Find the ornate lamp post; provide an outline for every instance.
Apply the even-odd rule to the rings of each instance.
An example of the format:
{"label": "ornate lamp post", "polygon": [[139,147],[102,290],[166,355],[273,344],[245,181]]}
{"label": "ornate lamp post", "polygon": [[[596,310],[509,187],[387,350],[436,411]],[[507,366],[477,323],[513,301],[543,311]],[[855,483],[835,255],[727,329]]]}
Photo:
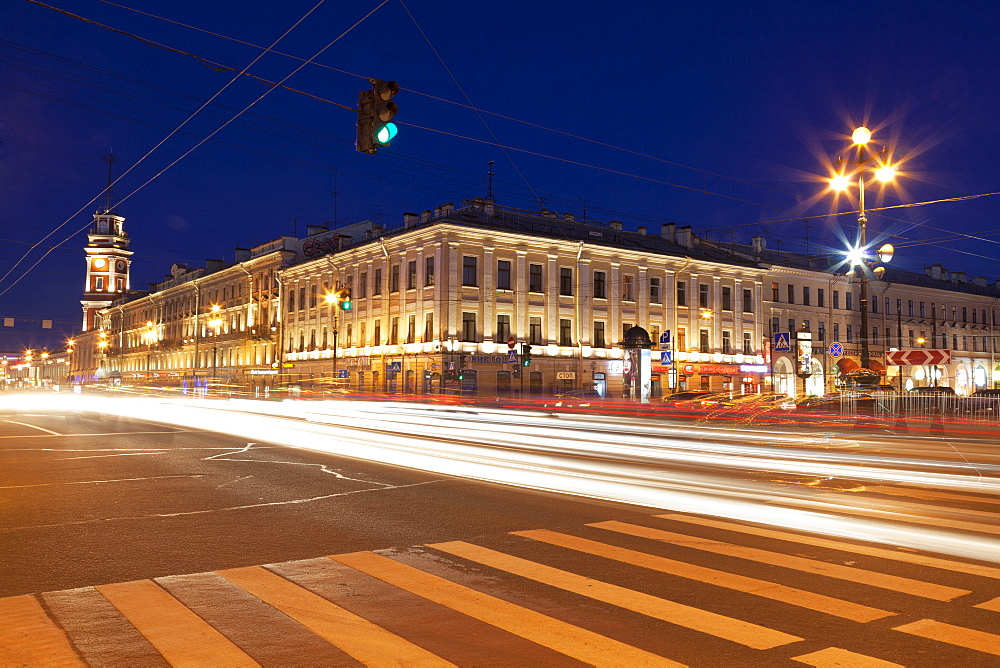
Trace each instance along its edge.
{"label": "ornate lamp post", "polygon": [[213,330],[213,352],[212,359],[213,363],[212,368],[212,377],[214,382],[217,371],[217,339],[219,331],[223,323],[223,321],[219,314],[220,308],[219,304],[213,304],[211,308],[212,318],[208,323],[209,327]]}
{"label": "ornate lamp post", "polygon": [[[844,164],[855,167],[859,194],[858,227],[858,243],[847,253],[847,259],[852,265],[860,266],[860,302],[861,324],[860,340],[861,352],[861,368],[870,370],[869,332],[868,319],[868,269],[877,278],[881,278],[885,268],[877,266],[877,262],[870,260],[868,256],[867,233],[867,218],[865,210],[865,173],[870,170],[876,179],[885,184],[895,179],[896,169],[890,165],[888,149],[884,148],[878,152],[873,151],[868,145],[872,137],[870,130],[864,127],[859,127],[852,133],[852,140],[857,150],[854,160],[838,161],[837,173],[830,181],[830,187],[835,190],[845,190],[851,183],[851,175],[846,174]],[[894,250],[890,244],[884,244],[877,252],[878,261],[884,263],[891,261]],[[872,380],[872,384],[877,381],[877,374]]]}
{"label": "ornate lamp post", "polygon": [[796,354],[797,364],[796,375],[802,379],[803,396],[807,396],[807,380],[812,374],[812,333],[804,323],[795,333],[796,345]]}

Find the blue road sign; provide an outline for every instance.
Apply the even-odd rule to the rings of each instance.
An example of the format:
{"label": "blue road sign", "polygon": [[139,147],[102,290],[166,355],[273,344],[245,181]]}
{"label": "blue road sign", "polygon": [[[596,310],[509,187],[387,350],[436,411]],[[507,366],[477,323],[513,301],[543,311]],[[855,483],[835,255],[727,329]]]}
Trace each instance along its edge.
{"label": "blue road sign", "polygon": [[337,375],[338,378],[349,378],[349,370],[338,370]]}
{"label": "blue road sign", "polygon": [[659,344],[670,344],[670,330],[666,330],[659,336]]}
{"label": "blue road sign", "polygon": [[829,355],[835,359],[841,357],[844,353],[844,349],[841,343],[837,342],[833,342],[829,347]]}
{"label": "blue road sign", "polygon": [[788,351],[791,349],[790,342],[790,332],[781,332],[773,334],[773,351]]}
{"label": "blue road sign", "polygon": [[510,349],[507,354],[507,358],[506,362],[510,364],[518,364],[518,355],[514,349]]}
{"label": "blue road sign", "polygon": [[661,351],[660,356],[660,365],[668,365],[672,364],[672,351]]}
{"label": "blue road sign", "polygon": [[401,362],[397,361],[389,362],[388,369],[389,372],[401,372]]}

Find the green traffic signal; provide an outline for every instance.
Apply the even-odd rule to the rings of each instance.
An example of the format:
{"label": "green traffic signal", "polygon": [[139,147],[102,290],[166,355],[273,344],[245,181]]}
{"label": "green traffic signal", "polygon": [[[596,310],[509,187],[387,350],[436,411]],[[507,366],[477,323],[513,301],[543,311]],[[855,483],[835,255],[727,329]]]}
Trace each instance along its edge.
{"label": "green traffic signal", "polygon": [[397,126],[393,123],[390,122],[385,124],[378,132],[376,138],[380,144],[387,144],[397,135]]}

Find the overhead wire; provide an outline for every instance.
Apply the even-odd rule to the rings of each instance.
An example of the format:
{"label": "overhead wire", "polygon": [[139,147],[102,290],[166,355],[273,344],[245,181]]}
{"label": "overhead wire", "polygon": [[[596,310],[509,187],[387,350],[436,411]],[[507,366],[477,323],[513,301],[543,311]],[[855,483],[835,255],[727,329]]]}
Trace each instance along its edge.
{"label": "overhead wire", "polygon": [[[276,87],[271,87],[230,119],[169,164],[125,197],[119,200],[116,205],[121,204],[142,189],[230,124],[246,111],[272,92]],[[124,177],[188,123],[194,117],[242,76],[242,71],[234,77],[194,112],[182,123],[159,142],[108,187],[109,189]],[[284,82],[303,68],[386,4],[390,0],[382,0],[379,4],[321,49],[310,59],[302,63],[286,76]],[[244,71],[260,60],[272,48],[321,6],[327,0],[320,0],[289,28],[266,50],[254,58],[246,67]],[[0,296],[4,295],[46,257],[55,248],[67,242],[89,225],[88,223],[58,244],[50,249],[14,281],[0,292]],[[101,196],[100,192],[69,218],[36,243],[36,246],[54,234]],[[5,280],[30,252],[30,250],[1,277],[0,281]]]}

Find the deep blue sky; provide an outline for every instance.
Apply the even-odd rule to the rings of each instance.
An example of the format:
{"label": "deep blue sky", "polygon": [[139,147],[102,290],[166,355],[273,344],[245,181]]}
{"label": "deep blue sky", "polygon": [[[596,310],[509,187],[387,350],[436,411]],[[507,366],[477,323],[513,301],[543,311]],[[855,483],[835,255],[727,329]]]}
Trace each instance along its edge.
{"label": "deep blue sky", "polygon": [[[173,262],[201,265],[205,258],[233,259],[233,247],[255,245],[297,230],[335,218],[344,224],[368,218],[395,225],[403,214],[486,194],[487,161],[494,160],[496,201],[505,205],[569,212],[595,220],[622,219],[627,228],[677,221],[713,238],[742,241],[763,233],[770,247],[803,251],[807,231],[812,253],[839,246],[835,232],[853,234],[853,216],[781,223],[771,221],[852,209],[850,201],[835,201],[815,179],[844,148],[853,125],[866,123],[906,161],[900,190],[886,193],[882,204],[917,202],[1000,191],[1000,3],[994,2],[617,2],[502,2],[392,0],[286,82],[294,89],[352,108],[367,76],[399,81],[399,138],[375,157],[353,152],[355,113],[296,92],[276,89],[208,142],[118,206],[134,243],[133,287],[160,280]],[[131,166],[232,78],[234,72],[214,70],[190,55],[167,51],[25,0],[6,0],[0,34],[0,239],[0,275],[57,225],[71,222],[39,246],[0,285],[0,315],[78,321],[86,227],[107,177],[102,155],[115,151],[118,173]],[[47,4],[204,59],[241,70],[261,51],[225,37],[266,47],[303,16],[317,0],[211,0],[120,0],[128,7],[216,34],[208,34],[98,0],[51,0]],[[871,235],[894,233],[899,266],[918,271],[930,263],[1000,279],[1000,196],[889,211],[870,218]],[[245,76],[122,180],[113,193],[119,201],[268,89]],[[379,4],[377,0],[328,0],[274,49],[309,58]],[[495,141],[473,110],[446,101],[465,103],[462,93],[408,14],[406,7],[475,106],[525,123],[482,114],[501,144],[550,158],[452,136]],[[251,68],[253,73],[276,81],[291,72],[299,61],[271,52]],[[72,236],[17,284],[10,286],[47,248]]]}

